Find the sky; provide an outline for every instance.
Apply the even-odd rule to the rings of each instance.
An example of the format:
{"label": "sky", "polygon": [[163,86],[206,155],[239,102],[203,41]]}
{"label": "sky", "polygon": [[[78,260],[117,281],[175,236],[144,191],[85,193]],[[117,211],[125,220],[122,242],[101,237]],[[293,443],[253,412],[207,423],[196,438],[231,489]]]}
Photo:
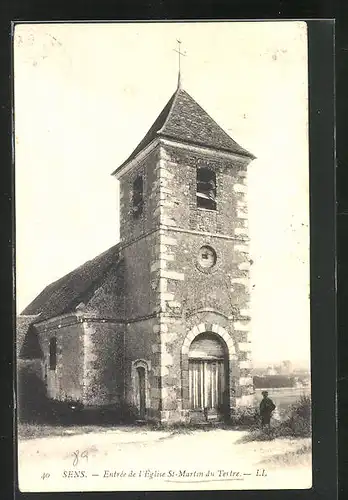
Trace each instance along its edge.
{"label": "sky", "polygon": [[289,359],[295,363],[308,363],[310,348],[309,285],[309,218],[307,68],[307,35],[305,22],[261,22],[41,24],[17,24],[14,37],[15,161],[16,209],[16,297],[18,313],[47,285],[119,241],[118,184],[111,174],[129,155],[145,134],[176,88],[178,69],[177,38],[182,40],[182,86],[237,142],[258,157],[249,166],[250,251],[253,262],[251,273],[252,294],[251,298],[253,357],[255,365]]}

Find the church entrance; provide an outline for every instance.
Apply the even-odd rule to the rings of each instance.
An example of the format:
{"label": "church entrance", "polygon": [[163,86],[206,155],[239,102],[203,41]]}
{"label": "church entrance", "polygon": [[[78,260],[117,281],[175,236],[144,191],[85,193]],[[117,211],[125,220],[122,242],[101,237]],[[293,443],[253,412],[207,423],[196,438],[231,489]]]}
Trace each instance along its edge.
{"label": "church entrance", "polygon": [[194,339],[189,350],[189,400],[191,410],[203,413],[206,419],[213,418],[218,418],[224,416],[225,401],[228,385],[228,364],[225,347],[220,339],[212,333],[202,333]]}
{"label": "church entrance", "polygon": [[138,401],[139,407],[138,406],[139,411],[139,417],[141,420],[145,419],[146,413],[146,388],[145,384],[146,384],[145,368],[141,366],[140,366],[136,368],[137,380]]}

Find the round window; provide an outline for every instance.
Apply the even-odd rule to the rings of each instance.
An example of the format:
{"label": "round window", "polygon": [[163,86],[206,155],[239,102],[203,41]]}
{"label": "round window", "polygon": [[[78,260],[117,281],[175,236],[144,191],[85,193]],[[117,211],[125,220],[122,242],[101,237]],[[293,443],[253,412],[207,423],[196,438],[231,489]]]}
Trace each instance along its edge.
{"label": "round window", "polygon": [[201,267],[206,268],[210,268],[214,266],[217,258],[215,250],[212,247],[208,246],[204,246],[200,248],[200,249],[198,257],[198,262]]}

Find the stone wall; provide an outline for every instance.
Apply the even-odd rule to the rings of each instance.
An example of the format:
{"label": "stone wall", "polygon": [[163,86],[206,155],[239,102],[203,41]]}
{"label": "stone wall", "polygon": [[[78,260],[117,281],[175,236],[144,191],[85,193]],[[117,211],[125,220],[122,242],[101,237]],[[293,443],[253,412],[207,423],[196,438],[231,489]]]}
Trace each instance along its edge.
{"label": "stone wall", "polygon": [[[186,148],[167,145],[161,147],[160,154],[162,170],[161,177],[161,196],[165,209],[162,214],[161,223],[184,229],[195,230],[223,234],[227,236],[243,237],[248,235],[246,187],[246,174],[247,160],[244,158],[221,153],[201,148]],[[214,211],[197,208],[196,191],[197,168],[205,167],[216,173],[216,191],[217,209]]]}
{"label": "stone wall", "polygon": [[152,419],[158,419],[161,406],[161,395],[160,390],[161,386],[160,367],[160,344],[158,322],[158,317],[153,317],[137,321],[131,321],[127,324],[125,340],[125,397],[128,404],[135,407],[137,404],[135,390],[135,371],[138,365],[145,368],[147,380],[146,381],[147,388],[146,399],[146,410],[147,418]]}
{"label": "stone wall", "polygon": [[89,318],[84,314],[83,320],[84,332],[83,377],[83,402],[85,406],[95,406],[118,405],[122,402],[124,391],[124,324],[96,318]]}
{"label": "stone wall", "polygon": [[[213,307],[228,315],[248,317],[249,301],[249,274],[250,266],[247,218],[247,189],[245,161],[210,154],[165,146],[161,149],[160,172],[160,198],[163,198],[160,221],[162,229],[160,233],[160,252],[161,276],[167,280],[168,307],[174,295],[179,309],[183,307],[194,310],[203,306]],[[220,187],[217,191],[217,211],[198,209],[196,201],[196,168],[204,164],[215,170]],[[197,262],[198,251],[202,245],[211,245],[217,253],[216,265],[211,269],[202,269]]]}
{"label": "stone wall", "polygon": [[[157,147],[149,153],[138,165],[122,175],[120,179],[120,242],[128,242],[135,239],[144,234],[148,233],[156,227],[158,222],[158,215],[156,211],[159,193],[159,189],[155,168],[159,158],[159,151]],[[144,204],[142,214],[138,217],[134,217],[132,210],[132,204],[133,182],[140,174],[143,178],[143,198]]]}
{"label": "stone wall", "polygon": [[[192,234],[173,231],[169,229],[161,233],[161,240],[168,241],[169,238],[177,244],[163,246],[165,253],[162,260],[166,263],[162,273],[167,281],[167,292],[166,309],[173,310],[175,305],[179,312],[185,311],[186,314],[205,307],[213,308],[229,316],[233,314],[237,316],[241,309],[245,308],[249,298],[248,277],[249,258],[247,253],[235,251],[236,242],[231,239],[227,239],[209,236],[202,234]],[[215,266],[210,269],[201,268],[198,261],[199,248],[206,245],[212,246],[216,252],[217,258]],[[170,260],[165,259],[170,254]]]}
{"label": "stone wall", "polygon": [[161,315],[160,333],[161,341],[161,380],[162,408],[161,421],[180,421],[189,419],[188,361],[186,347],[188,348],[195,336],[206,331],[213,332],[227,347],[227,361],[229,374],[227,384],[229,391],[229,404],[232,409],[235,405],[251,403],[246,396],[254,394],[251,372],[250,349],[250,343],[244,342],[245,334],[235,330],[233,321],[217,311],[211,311],[207,310],[198,311],[190,316],[181,317],[174,317],[169,313]]}
{"label": "stone wall", "polygon": [[157,289],[159,285],[153,272],[153,264],[156,260],[157,246],[158,236],[156,232],[143,237],[138,240],[133,242],[122,249],[122,255],[124,260],[125,270],[125,286],[124,290],[125,310],[125,318],[128,320],[137,320],[152,314],[156,312],[156,308],[158,291]]}
{"label": "stone wall", "polygon": [[[250,262],[248,242],[246,160],[210,154],[206,152],[170,147],[166,145],[161,151],[158,173],[160,180],[160,222],[161,226],[158,257],[161,286],[160,302],[161,306],[160,323],[161,353],[162,420],[181,420],[187,418],[188,400],[188,378],[183,378],[188,360],[183,359],[182,346],[188,333],[203,325],[208,329],[213,328],[217,336],[224,331],[233,346],[229,355],[229,368],[230,406],[249,403],[248,397],[254,392],[251,374],[250,344],[249,277]],[[196,169],[200,166],[207,166],[215,170],[217,183],[217,211],[198,209],[196,201]],[[202,268],[197,260],[198,252],[203,245],[214,247],[217,257],[215,266],[210,269]]]}
{"label": "stone wall", "polygon": [[[43,355],[43,372],[44,378],[47,388],[47,394],[50,398],[61,401],[82,401],[83,397],[83,343],[84,329],[79,317],[75,315],[69,315],[58,317],[35,325],[38,335],[40,345]],[[57,341],[56,370],[50,370],[49,363],[49,345],[51,337],[56,337]]]}
{"label": "stone wall", "polygon": [[35,421],[44,413],[47,401],[46,394],[46,388],[44,384],[43,369],[42,359],[17,359],[16,370],[17,368],[17,382],[16,386],[17,406],[17,415],[19,420],[26,421]]}

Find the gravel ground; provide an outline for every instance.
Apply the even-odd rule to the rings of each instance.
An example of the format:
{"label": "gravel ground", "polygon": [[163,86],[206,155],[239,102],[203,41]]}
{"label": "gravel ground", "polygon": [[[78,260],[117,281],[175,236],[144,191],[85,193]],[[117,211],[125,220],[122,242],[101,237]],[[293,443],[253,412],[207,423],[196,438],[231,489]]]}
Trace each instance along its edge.
{"label": "gravel ground", "polygon": [[76,435],[73,429],[66,429],[64,435],[20,440],[18,446],[19,487],[23,492],[54,491],[129,491],[219,489],[278,489],[311,488],[311,456],[309,439],[277,439],[265,442],[240,442],[247,432],[222,429],[183,431],[116,428],[107,428]]}

